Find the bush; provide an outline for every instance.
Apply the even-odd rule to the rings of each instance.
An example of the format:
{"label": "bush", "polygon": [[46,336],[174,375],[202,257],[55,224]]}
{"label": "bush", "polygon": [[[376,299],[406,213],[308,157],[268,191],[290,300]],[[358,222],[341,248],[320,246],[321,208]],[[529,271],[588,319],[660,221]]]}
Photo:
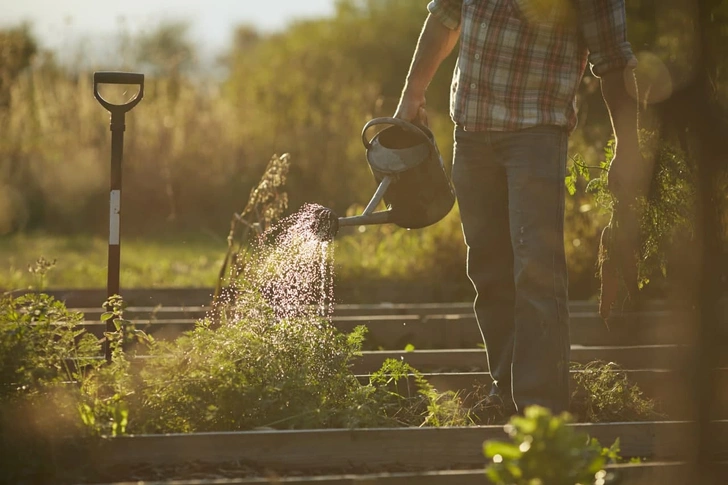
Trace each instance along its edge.
{"label": "bush", "polygon": [[42,478],[49,474],[55,475],[59,472],[56,460],[60,452],[70,450],[65,438],[82,435],[83,431],[77,409],[80,398],[78,388],[68,381],[83,379],[89,369],[100,364],[98,358],[100,347],[98,340],[78,327],[83,318],[82,314],[68,311],[63,304],[46,295],[30,294],[16,298],[6,294],[0,298],[0,454],[8,465],[3,467],[0,483],[48,483],[54,480]]}
{"label": "bush", "polygon": [[553,416],[547,409],[537,406],[531,406],[525,410],[525,416],[514,416],[505,429],[511,438],[511,442],[487,441],[484,445],[484,454],[493,461],[486,468],[487,477],[496,485],[523,485],[544,484],[572,485],[594,483],[595,479],[603,483],[606,475],[603,468],[608,459],[612,461],[618,461],[619,441],[615,442],[610,448],[603,448],[596,439],[590,439],[567,425],[574,421],[572,416],[565,412],[558,416]]}
{"label": "bush", "polygon": [[142,371],[144,403],[142,430],[146,432],[173,432],[240,430],[264,427],[291,428],[344,427],[355,425],[373,424],[359,414],[366,393],[349,369],[350,362],[360,349],[364,330],[359,328],[349,335],[340,334],[327,320],[304,317],[279,320],[258,294],[252,291],[240,291],[234,304],[237,317],[228,319],[223,316],[214,329],[212,319],[201,320],[196,329],[171,343],[157,343],[153,358]]}
{"label": "bush", "polygon": [[575,374],[576,387],[573,393],[571,405],[572,410],[582,422],[638,421],[658,418],[662,416],[655,410],[655,403],[651,399],[645,398],[637,385],[628,381],[626,373],[620,371],[620,367],[612,362],[594,361],[586,364],[572,363],[571,369],[582,371]]}
{"label": "bush", "polygon": [[100,348],[98,340],[78,327],[84,318],[81,313],[68,311],[62,303],[45,294],[29,294],[16,298],[5,295],[0,300],[0,401],[41,393],[50,386],[78,378],[78,372],[70,364],[72,360],[83,365],[92,363]]}

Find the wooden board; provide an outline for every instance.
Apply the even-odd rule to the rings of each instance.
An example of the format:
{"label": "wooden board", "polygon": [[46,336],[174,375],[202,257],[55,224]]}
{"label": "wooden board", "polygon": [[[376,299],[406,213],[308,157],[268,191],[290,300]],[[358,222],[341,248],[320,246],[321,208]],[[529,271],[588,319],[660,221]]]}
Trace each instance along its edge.
{"label": "wooden board", "polygon": [[[417,315],[421,317],[432,315],[455,314],[473,314],[473,305],[469,302],[449,303],[395,304],[390,303],[370,304],[340,304],[335,306],[333,315],[340,316],[398,315]],[[141,306],[128,306],[125,310],[128,318],[142,319],[159,318],[163,319],[186,318],[201,318],[205,316],[211,307],[207,305]],[[597,303],[589,301],[572,301],[568,303],[571,313],[597,313]],[[101,305],[89,307],[69,307],[76,311],[85,313],[88,319],[98,319],[103,311]],[[644,312],[657,311],[663,311],[667,309],[664,301],[655,301],[646,303]]]}
{"label": "wooden board", "polygon": [[[489,439],[505,439],[503,428],[499,426],[460,428],[347,429],[303,431],[262,431],[131,436],[106,438],[88,454],[89,462],[101,467],[143,463],[160,465],[198,461],[213,463],[240,461],[254,466],[276,470],[315,470],[319,473],[326,469],[376,469],[406,465],[417,469],[476,468],[483,466],[482,443]],[[573,425],[578,431],[596,438],[604,445],[609,445],[619,437],[623,456],[674,459],[691,456],[695,448],[696,426],[688,422],[648,422],[642,423],[580,424]],[[728,421],[713,422],[716,454],[728,448]]]}
{"label": "wooden board", "polygon": [[[408,363],[418,370],[424,372],[461,371],[459,372],[488,370],[485,349],[416,349],[412,351],[397,350],[365,351],[354,361],[353,372],[363,374],[378,370],[386,358]],[[571,345],[571,361],[584,364],[595,361],[614,362],[627,369],[657,368],[664,369],[680,368],[682,362],[689,358],[695,348],[683,345],[602,346],[593,346]],[[728,367],[728,349],[719,354],[717,367]]]}
{"label": "wooden board", "polygon": [[[272,476],[268,478],[257,477],[249,478],[176,480],[172,482],[153,482],[159,485],[166,483],[173,485],[241,485],[268,484],[291,484],[304,485],[308,484],[327,485],[357,485],[370,484],[393,485],[489,485],[493,484],[486,477],[483,469],[474,469],[470,470],[447,470],[394,473],[376,473],[300,476]],[[647,462],[638,464],[607,465],[608,477],[614,476],[619,478],[620,485],[684,485],[688,483],[699,483],[697,470],[687,462]],[[138,482],[117,482],[104,485],[138,485]],[[717,465],[724,472],[727,465]]]}
{"label": "wooden board", "polygon": [[[442,299],[426,298],[425,294],[415,299],[397,298],[396,296],[404,287],[412,285],[396,284],[384,289],[383,296],[366,303],[353,303],[359,300],[346,297],[347,287],[337,286],[337,301],[342,302],[336,306],[337,312],[342,315],[393,314],[411,314],[421,312],[421,314],[462,313],[473,312],[472,298],[462,299]],[[213,288],[169,288],[147,289],[140,288],[130,289],[122,288],[121,294],[128,305],[134,307],[180,307],[209,306],[213,292]],[[50,289],[45,292],[66,303],[68,307],[99,309],[106,299],[106,290],[102,288],[84,289]],[[596,311],[597,305],[596,301],[570,301],[571,311]],[[668,304],[663,300],[646,302],[644,310],[655,310],[664,309]],[[17,295],[27,292],[22,290],[11,293]],[[675,301],[671,303],[672,307],[676,305]]]}
{"label": "wooden board", "polygon": [[[342,332],[350,332],[357,326],[367,326],[366,348],[370,350],[379,349],[403,350],[409,344],[418,349],[475,348],[482,346],[482,340],[476,319],[473,314],[445,314],[428,316],[406,315],[334,316],[332,322]],[[689,344],[693,339],[694,317],[691,313],[655,311],[631,316],[631,319],[611,323],[609,329],[598,315],[590,312],[572,313],[570,324],[571,344],[590,346],[627,346],[657,344]],[[160,338],[170,338],[194,327],[195,319],[135,320],[137,326]],[[98,336],[102,335],[104,325],[97,321],[86,321],[83,326]]]}

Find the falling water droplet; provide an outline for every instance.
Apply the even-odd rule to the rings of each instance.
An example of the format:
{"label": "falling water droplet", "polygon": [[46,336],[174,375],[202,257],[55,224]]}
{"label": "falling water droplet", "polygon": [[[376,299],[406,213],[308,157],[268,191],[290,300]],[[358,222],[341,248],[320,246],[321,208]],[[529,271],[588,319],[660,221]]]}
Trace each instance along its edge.
{"label": "falling water droplet", "polygon": [[245,278],[257,288],[272,308],[277,317],[281,319],[313,315],[329,319],[333,312],[333,245],[330,240],[322,240],[316,229],[321,227],[321,217],[327,217],[326,209],[314,204],[306,204],[297,212],[282,220],[263,235],[253,249],[253,254],[245,272]]}

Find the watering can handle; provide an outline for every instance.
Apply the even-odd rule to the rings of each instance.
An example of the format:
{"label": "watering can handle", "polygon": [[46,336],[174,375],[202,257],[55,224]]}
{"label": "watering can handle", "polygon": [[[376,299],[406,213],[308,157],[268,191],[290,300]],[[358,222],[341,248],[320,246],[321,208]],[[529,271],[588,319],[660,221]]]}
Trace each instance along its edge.
{"label": "watering can handle", "polygon": [[421,136],[429,143],[431,143],[429,136],[417,125],[399,118],[387,117],[382,117],[373,119],[366,123],[362,130],[362,140],[364,147],[368,150],[371,145],[371,139],[367,138],[367,133],[368,129],[376,125],[384,124],[397,126],[408,132]]}
{"label": "watering can handle", "polygon": [[[94,95],[101,105],[111,112],[126,112],[130,110],[140,102],[144,94],[144,74],[128,72],[106,71],[94,72]],[[98,91],[98,84],[126,84],[139,86],[139,91],[127,103],[119,105],[111,103],[104,99]]]}

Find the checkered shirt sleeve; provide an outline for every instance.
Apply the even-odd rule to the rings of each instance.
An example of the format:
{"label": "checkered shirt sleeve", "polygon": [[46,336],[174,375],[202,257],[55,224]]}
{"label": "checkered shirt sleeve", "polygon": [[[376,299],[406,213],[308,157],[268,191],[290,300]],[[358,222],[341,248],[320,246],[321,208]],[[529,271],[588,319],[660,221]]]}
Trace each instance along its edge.
{"label": "checkered shirt sleeve", "polygon": [[452,30],[456,30],[460,26],[462,6],[463,0],[431,0],[427,6],[429,12],[446,27]]}
{"label": "checkered shirt sleeve", "polygon": [[635,67],[637,62],[627,38],[627,30],[624,0],[578,0],[579,23],[582,35],[587,45],[589,52],[588,58],[593,74],[598,77],[610,71],[627,67]]}

